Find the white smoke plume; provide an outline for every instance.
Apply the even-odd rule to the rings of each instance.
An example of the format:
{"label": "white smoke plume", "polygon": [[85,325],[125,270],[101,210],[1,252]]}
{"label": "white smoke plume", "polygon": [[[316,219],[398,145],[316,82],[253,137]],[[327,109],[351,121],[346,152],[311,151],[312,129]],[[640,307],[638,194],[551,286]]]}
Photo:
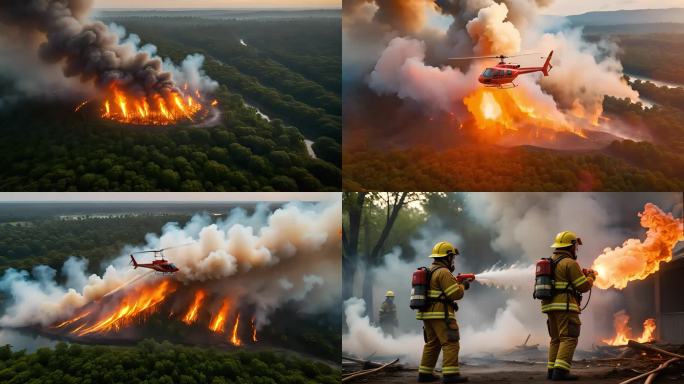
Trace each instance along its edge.
{"label": "white smoke plume", "polygon": [[[477,81],[477,75],[490,63],[481,61],[462,62],[466,67],[455,67],[446,58],[459,56],[513,54],[526,50],[533,50],[541,53],[535,60],[520,58],[522,66],[541,66],[543,58],[553,49],[551,76],[523,75],[516,80],[521,100],[534,105],[537,112],[544,111],[543,115],[566,124],[572,122],[572,128],[597,129],[603,109],[602,104],[604,95],[638,100],[638,95],[622,78],[622,67],[616,56],[618,47],[606,41],[591,43],[582,39],[581,29],[571,29],[568,24],[553,25],[553,31],[547,31],[547,21],[538,15],[538,9],[547,5],[549,1],[517,0],[498,1],[490,0],[471,1],[439,0],[432,6],[416,7],[414,18],[397,18],[394,25],[382,18],[384,29],[376,30],[366,27],[364,34],[356,33],[364,23],[378,23],[378,15],[390,2],[376,1],[375,17],[368,19],[368,2],[363,6],[357,5],[345,15],[345,40],[350,47],[358,46],[368,56],[367,47],[376,47],[380,41],[384,48],[376,54],[372,70],[366,78],[369,88],[380,94],[395,94],[400,98],[415,101],[432,114],[436,109],[447,114],[453,114],[462,121],[468,120],[470,113],[463,105],[462,99],[481,86]],[[452,21],[447,30],[425,24],[426,14],[441,12]],[[350,49],[346,49],[350,56],[344,70],[352,75],[361,64]],[[614,132],[618,137],[626,133]],[[393,14],[384,10],[383,15]],[[602,130],[611,131],[608,126]]]}
{"label": "white smoke plume", "polygon": [[[0,288],[9,298],[0,320],[0,326],[15,327],[38,325],[46,326],[69,317],[79,308],[96,301],[116,290],[126,290],[136,279],[155,284],[164,279],[172,279],[187,287],[200,285],[207,292],[232,299],[255,307],[257,326],[268,323],[270,313],[288,301],[302,304],[300,309],[305,312],[316,312],[338,303],[340,296],[340,250],[341,201],[314,203],[290,203],[272,211],[265,205],[260,205],[251,216],[241,209],[234,209],[226,220],[215,222],[205,215],[196,215],[183,228],[172,222],[163,228],[160,238],[151,233],[146,237],[147,244],[141,247],[128,247],[106,267],[103,275],[85,275],[86,260],[69,259],[61,269],[67,283],[60,286],[55,280],[57,272],[48,266],[36,266],[31,273],[9,269],[0,280]],[[145,249],[162,248],[192,242],[190,246],[166,250],[165,257],[180,269],[176,274],[160,276],[143,268],[133,269],[129,264],[129,253]]]}

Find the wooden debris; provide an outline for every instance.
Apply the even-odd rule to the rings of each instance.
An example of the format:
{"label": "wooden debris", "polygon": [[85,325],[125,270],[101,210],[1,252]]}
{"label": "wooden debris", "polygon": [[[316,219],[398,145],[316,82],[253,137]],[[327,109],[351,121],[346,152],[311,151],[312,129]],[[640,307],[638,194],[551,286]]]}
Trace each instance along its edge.
{"label": "wooden debris", "polygon": [[682,355],[664,350],[664,349],[659,348],[649,345],[643,344],[629,339],[628,347],[632,348],[660,354],[678,358],[679,359],[684,359],[684,355]]}
{"label": "wooden debris", "polygon": [[342,382],[346,382],[352,380],[365,376],[372,373],[378,372],[384,369],[397,363],[400,360],[397,358],[391,362],[387,363],[376,368],[364,370],[352,373],[347,375],[343,375]]}
{"label": "wooden debris", "polygon": [[659,372],[667,368],[670,364],[684,359],[684,355],[679,354],[672,352],[650,345],[643,344],[629,339],[627,346],[634,350],[643,351],[670,357],[670,359],[660,364],[656,368],[624,381],[619,384],[629,384],[640,380],[646,377],[645,384],[652,384]]}

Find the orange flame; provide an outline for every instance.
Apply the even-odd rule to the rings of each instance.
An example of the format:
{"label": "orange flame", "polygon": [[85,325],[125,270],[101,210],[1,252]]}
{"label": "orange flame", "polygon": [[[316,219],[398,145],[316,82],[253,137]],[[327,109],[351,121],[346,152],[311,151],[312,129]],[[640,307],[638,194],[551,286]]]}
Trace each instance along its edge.
{"label": "orange flame", "polygon": [[188,310],[182,321],[189,325],[193,323],[197,320],[198,316],[198,312],[201,305],[206,295],[204,291],[200,289],[195,294],[194,300],[191,306]]}
{"label": "orange flame", "polygon": [[255,317],[252,317],[251,321],[252,333],[252,340],[253,342],[257,342],[257,331],[255,323]]}
{"label": "orange flame", "polygon": [[242,343],[240,339],[237,334],[238,329],[239,325],[240,314],[238,312],[233,328],[232,332],[232,336],[230,340],[233,345],[238,346],[242,345]]}
{"label": "orange flame", "polygon": [[115,309],[92,325],[82,324],[71,332],[83,336],[92,333],[99,333],[111,331],[117,331],[129,324],[130,322],[139,316],[154,312],[156,306],[165,300],[166,296],[176,290],[176,287],[167,280],[163,280],[157,286],[145,286],[132,290],[125,296],[122,299]]}
{"label": "orange flame", "polygon": [[496,90],[480,87],[464,98],[463,102],[473,118],[474,125],[488,135],[501,135],[511,131],[517,131],[522,127],[534,128],[537,136],[541,128],[550,132],[566,131],[584,137],[581,129],[572,127],[562,119],[555,110],[545,106],[518,89]]}
{"label": "orange flame", "polygon": [[622,246],[614,249],[607,248],[594,260],[592,269],[596,270],[598,274],[595,285],[602,289],[614,288],[623,289],[630,281],[641,280],[658,271],[661,262],[669,262],[672,258],[672,251],[677,243],[684,240],[684,225],[681,218],[674,218],[671,213],[666,213],[652,203],[646,203],[643,213],[639,213],[641,227],[648,229],[644,241],[637,239],[627,239]]}
{"label": "orange flame", "polygon": [[224,326],[227,315],[229,308],[229,304],[228,299],[224,299],[221,307],[216,315],[212,319],[210,323],[209,329],[215,332],[220,333],[224,331]]}
{"label": "orange flame", "polygon": [[86,311],[81,314],[80,314],[73,318],[62,322],[53,327],[55,328],[61,328],[71,324],[87,316],[92,312],[90,311]]}
{"label": "orange flame", "polygon": [[629,315],[623,310],[622,310],[614,314],[614,326],[617,334],[612,338],[601,340],[606,344],[615,346],[618,345],[627,345],[630,339],[642,343],[654,341],[655,337],[656,324],[654,319],[650,318],[645,320],[643,324],[643,330],[641,336],[633,339],[631,329],[628,325]]}
{"label": "orange flame", "polygon": [[[177,90],[172,91],[165,98],[158,94],[150,96],[131,96],[113,85],[110,89],[110,95],[104,101],[104,106],[101,117],[127,124],[146,125],[163,125],[174,124],[186,119],[192,121],[194,115],[203,110],[203,105],[191,97],[186,97]],[[202,100],[199,91],[195,91],[198,100]],[[112,109],[110,104],[115,104],[116,108]]]}

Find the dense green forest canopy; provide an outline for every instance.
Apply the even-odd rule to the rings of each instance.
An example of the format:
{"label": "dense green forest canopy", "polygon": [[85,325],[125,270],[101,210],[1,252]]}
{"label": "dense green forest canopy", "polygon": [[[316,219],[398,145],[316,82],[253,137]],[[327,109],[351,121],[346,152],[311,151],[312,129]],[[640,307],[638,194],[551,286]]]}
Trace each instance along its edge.
{"label": "dense green forest canopy", "polygon": [[82,257],[89,260],[89,271],[93,273],[100,272],[101,263],[118,256],[126,245],[139,245],[145,243],[145,234],[152,233],[159,235],[162,227],[169,222],[178,222],[182,227],[192,216],[188,214],[156,215],[127,215],[120,217],[91,217],[79,219],[42,218],[34,220],[4,223],[0,224],[0,272],[8,268],[30,270],[37,265],[48,265],[59,271],[64,262],[71,256]]}
{"label": "dense green forest canopy", "polygon": [[[339,18],[244,20],[213,20],[197,18],[164,18],[149,17],[111,19],[140,35],[143,42],[155,44],[161,56],[170,58],[178,65],[189,53],[205,54],[205,71],[221,85],[215,95],[222,113],[218,124],[210,128],[188,125],[169,127],[149,127],[127,126],[99,119],[96,106],[86,107],[78,113],[71,113],[79,100],[59,100],[23,99],[17,102],[4,104],[0,111],[0,190],[79,191],[257,191],[340,190],[341,138],[340,76],[341,44]],[[12,83],[7,79],[0,81],[0,97],[14,94]],[[309,154],[304,139],[311,140],[316,159]],[[270,118],[263,118],[251,105],[255,106]],[[245,47],[239,40],[250,41]]]}
{"label": "dense green forest canopy", "polygon": [[277,384],[327,384],[338,383],[340,379],[339,371],[323,363],[274,352],[224,352],[210,348],[189,347],[171,344],[167,342],[158,343],[152,340],[145,340],[133,347],[105,346],[88,346],[60,343],[53,349],[43,347],[34,353],[14,352],[8,346],[0,347],[0,381],[9,384],[104,384],[108,383],[147,384],[221,384],[234,383]]}

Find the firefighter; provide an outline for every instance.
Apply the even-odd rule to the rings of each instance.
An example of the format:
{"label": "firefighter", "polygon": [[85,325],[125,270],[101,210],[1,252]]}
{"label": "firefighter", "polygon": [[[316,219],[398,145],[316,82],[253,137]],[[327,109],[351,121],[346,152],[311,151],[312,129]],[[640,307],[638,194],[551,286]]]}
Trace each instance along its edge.
{"label": "firefighter", "polygon": [[556,381],[567,381],[578,380],[578,376],[570,374],[571,362],[579,338],[581,323],[579,319],[581,294],[590,290],[595,279],[595,272],[591,270],[582,270],[576,260],[578,247],[582,242],[576,234],[570,231],[564,231],[557,234],[551,248],[555,248],[552,258],[552,268],[555,282],[553,299],[542,301],[542,312],[547,314],[547,324],[550,337],[549,355],[547,364],[548,372],[547,378]]}
{"label": "firefighter", "polygon": [[380,326],[384,334],[394,336],[394,330],[398,325],[398,321],[396,311],[396,306],[394,303],[394,299],[395,295],[393,291],[387,290],[385,297],[385,301],[381,305],[379,312],[379,320]]}
{"label": "firefighter", "polygon": [[433,372],[441,350],[443,352],[442,377],[443,383],[459,383],[466,382],[467,378],[460,375],[458,362],[459,344],[459,331],[454,312],[458,309],[455,301],[464,297],[464,290],[468,289],[470,282],[459,283],[452,273],[455,269],[454,260],[459,251],[451,244],[447,242],[439,242],[434,246],[430,257],[434,259],[430,269],[428,297],[428,304],[425,310],[417,312],[416,318],[423,321],[424,338],[425,343],[419,368],[418,382],[432,382],[440,380]]}

